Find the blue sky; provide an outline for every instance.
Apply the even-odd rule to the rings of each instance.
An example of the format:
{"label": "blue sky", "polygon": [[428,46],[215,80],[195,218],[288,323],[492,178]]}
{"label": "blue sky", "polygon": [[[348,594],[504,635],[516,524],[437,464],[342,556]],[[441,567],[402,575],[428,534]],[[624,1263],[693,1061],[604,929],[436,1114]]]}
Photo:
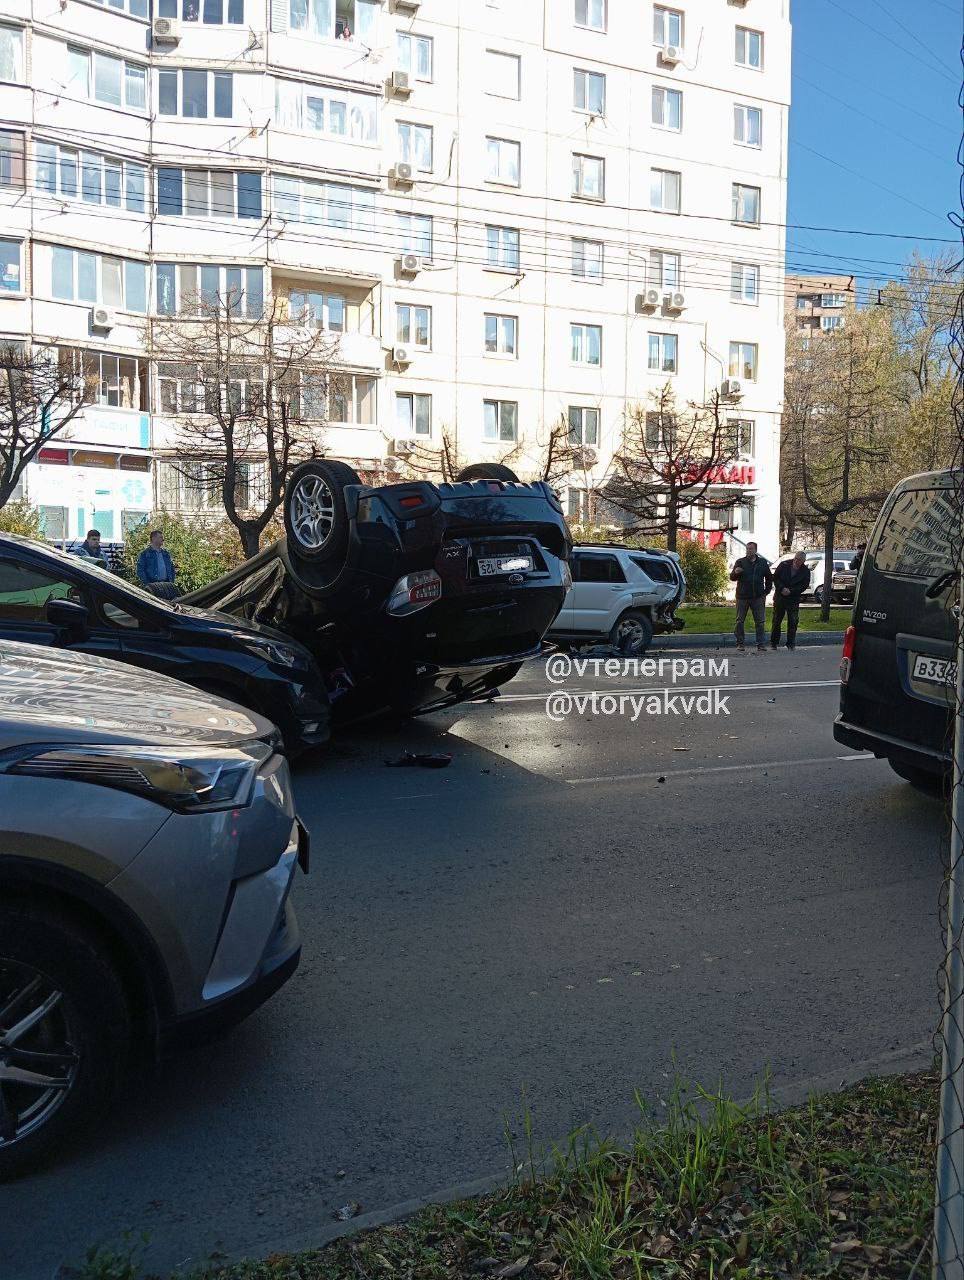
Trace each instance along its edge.
{"label": "blue sky", "polygon": [[946,219],[947,211],[960,208],[956,151],[961,135],[961,115],[957,100],[961,77],[960,50],[963,0],[800,0],[793,3],[794,51],[793,101],[790,127],[789,208],[787,237],[788,269],[851,272],[860,276],[863,284],[900,274],[900,264],[916,246],[931,254],[942,246],[918,241],[841,235],[798,229],[800,224],[948,238],[957,236]]}

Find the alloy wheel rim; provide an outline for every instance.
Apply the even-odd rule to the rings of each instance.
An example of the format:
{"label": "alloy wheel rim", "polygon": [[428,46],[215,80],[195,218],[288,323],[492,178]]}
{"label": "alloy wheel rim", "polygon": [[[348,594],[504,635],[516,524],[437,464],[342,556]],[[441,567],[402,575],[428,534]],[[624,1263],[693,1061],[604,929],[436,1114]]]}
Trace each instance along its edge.
{"label": "alloy wheel rim", "polygon": [[290,498],[289,509],[292,527],[301,545],[309,550],[320,550],[330,538],[335,523],[335,507],[333,495],[329,486],[320,476],[308,475],[301,478],[295,486]]}
{"label": "alloy wheel rim", "polygon": [[616,638],[618,647],[636,648],[643,642],[644,638],[643,626],[636,619],[627,619],[619,624]]}
{"label": "alloy wheel rim", "polygon": [[75,1084],[80,1064],[64,995],[48,977],[32,966],[0,959],[0,1150],[11,1146],[46,1124],[66,1100]]}

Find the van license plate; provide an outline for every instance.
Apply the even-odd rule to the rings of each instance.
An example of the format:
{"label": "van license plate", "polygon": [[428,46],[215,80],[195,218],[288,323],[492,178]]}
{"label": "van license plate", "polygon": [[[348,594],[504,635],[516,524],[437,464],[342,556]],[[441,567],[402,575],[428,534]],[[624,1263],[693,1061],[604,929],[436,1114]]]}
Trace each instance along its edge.
{"label": "van license plate", "polygon": [[934,658],[922,654],[916,655],[913,671],[913,677],[922,681],[951,686],[957,683],[957,663],[952,660]]}
{"label": "van license plate", "polygon": [[479,576],[491,576],[506,573],[531,571],[533,566],[531,557],[517,555],[502,557],[480,558],[477,561]]}

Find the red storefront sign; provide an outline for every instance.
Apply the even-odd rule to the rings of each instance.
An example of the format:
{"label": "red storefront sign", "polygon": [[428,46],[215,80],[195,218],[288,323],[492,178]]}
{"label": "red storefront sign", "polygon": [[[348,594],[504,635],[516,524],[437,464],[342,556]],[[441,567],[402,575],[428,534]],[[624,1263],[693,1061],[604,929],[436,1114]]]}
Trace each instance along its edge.
{"label": "red storefront sign", "polygon": [[755,466],[750,464],[730,464],[711,467],[705,469],[698,464],[693,466],[687,476],[687,482],[692,483],[701,483],[735,485],[749,487],[755,486]]}

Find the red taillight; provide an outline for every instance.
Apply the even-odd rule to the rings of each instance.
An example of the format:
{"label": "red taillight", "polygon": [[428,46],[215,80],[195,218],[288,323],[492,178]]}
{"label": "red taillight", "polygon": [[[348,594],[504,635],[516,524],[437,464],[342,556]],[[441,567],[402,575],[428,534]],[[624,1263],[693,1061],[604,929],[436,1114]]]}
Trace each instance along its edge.
{"label": "red taillight", "polygon": [[840,677],[841,683],[846,684],[849,680],[852,668],[856,634],[855,627],[851,625],[845,630],[840,666]]}
{"label": "red taillight", "polygon": [[401,497],[400,504],[403,507],[409,508],[423,505],[423,498],[417,495]]}

